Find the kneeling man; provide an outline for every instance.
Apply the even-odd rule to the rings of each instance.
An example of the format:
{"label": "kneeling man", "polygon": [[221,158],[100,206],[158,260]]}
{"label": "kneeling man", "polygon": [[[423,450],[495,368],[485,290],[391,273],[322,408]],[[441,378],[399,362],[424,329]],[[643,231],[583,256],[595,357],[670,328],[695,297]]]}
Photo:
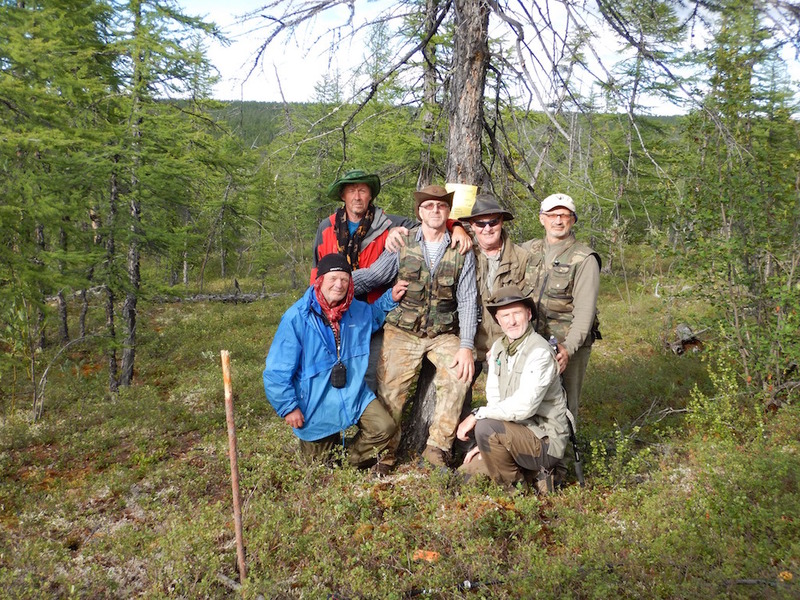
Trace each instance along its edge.
{"label": "kneeling man", "polygon": [[348,462],[359,467],[366,467],[373,463],[389,443],[397,428],[395,421],[367,386],[364,379],[367,368],[371,334],[382,326],[386,313],[397,305],[407,286],[406,281],[400,281],[387,291],[372,305],[355,299],[350,265],[341,254],[328,254],[319,261],[316,280],[299,300],[283,315],[267,356],[263,379],[266,395],[272,406],[299,438],[301,454],[308,459],[329,459],[338,446],[343,446],[345,430],[355,424],[360,429],[348,449]]}
{"label": "kneeling man", "polygon": [[469,474],[484,473],[499,484],[511,487],[518,483],[540,480],[551,481],[550,474],[564,456],[569,431],[566,395],[561,385],[555,353],[546,340],[534,331],[531,321],[535,310],[534,301],[514,285],[500,288],[486,306],[505,334],[495,341],[487,358],[489,367],[486,385],[487,405],[474,410],[458,427],[457,437],[465,442],[473,428],[477,445],[465,458],[461,471]]}

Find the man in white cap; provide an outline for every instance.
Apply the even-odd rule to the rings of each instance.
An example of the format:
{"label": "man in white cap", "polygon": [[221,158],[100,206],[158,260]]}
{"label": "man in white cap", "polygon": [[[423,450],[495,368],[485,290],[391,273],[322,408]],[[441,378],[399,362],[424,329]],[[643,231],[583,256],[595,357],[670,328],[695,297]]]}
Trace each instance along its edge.
{"label": "man in white cap", "polygon": [[545,198],[541,204],[539,218],[545,230],[545,239],[531,240],[521,245],[530,253],[528,271],[533,290],[532,297],[536,304],[536,331],[546,339],[556,338],[558,351],[556,356],[567,395],[568,408],[577,420],[580,394],[594,339],[601,339],[596,309],[601,261],[599,255],[589,247],[577,241],[572,230],[578,219],[574,200],[566,194],[556,193]]}

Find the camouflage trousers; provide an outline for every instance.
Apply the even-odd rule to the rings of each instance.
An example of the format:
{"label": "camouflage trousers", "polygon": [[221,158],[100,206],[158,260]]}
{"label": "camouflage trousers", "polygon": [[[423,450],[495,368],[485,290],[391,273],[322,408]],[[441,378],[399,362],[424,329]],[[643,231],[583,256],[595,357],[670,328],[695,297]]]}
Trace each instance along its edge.
{"label": "camouflage trousers", "polygon": [[397,431],[388,445],[382,463],[394,466],[401,435],[400,425],[404,406],[407,400],[409,390],[419,372],[423,360],[426,356],[435,367],[434,383],[436,395],[436,402],[431,422],[427,444],[449,452],[453,443],[465,396],[471,383],[460,381],[452,365],[460,346],[459,336],[444,333],[434,337],[418,337],[386,323],[384,327],[384,342],[378,369],[378,396],[394,419]]}

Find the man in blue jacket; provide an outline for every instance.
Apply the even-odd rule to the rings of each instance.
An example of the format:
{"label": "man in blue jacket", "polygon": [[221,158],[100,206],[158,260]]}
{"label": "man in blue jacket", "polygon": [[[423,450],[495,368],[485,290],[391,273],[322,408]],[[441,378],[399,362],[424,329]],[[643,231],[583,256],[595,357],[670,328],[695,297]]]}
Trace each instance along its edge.
{"label": "man in blue jacket", "polygon": [[361,468],[372,465],[396,432],[396,423],[364,381],[368,360],[371,334],[382,326],[386,313],[395,307],[407,288],[407,282],[401,280],[371,305],[355,299],[350,265],[341,254],[329,254],[319,260],[316,281],[283,316],[268,353],[263,378],[267,398],[276,411],[294,431],[299,440],[301,454],[307,459],[329,459],[338,446],[343,446],[345,430],[354,425],[358,425],[358,432],[348,447],[348,461]]}

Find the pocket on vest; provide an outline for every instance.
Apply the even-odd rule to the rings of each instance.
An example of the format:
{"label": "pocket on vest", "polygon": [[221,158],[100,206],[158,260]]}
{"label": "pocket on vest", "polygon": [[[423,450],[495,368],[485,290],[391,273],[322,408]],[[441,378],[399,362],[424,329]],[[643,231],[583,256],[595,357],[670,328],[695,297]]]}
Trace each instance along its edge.
{"label": "pocket on vest", "polygon": [[570,266],[557,266],[551,271],[548,284],[547,295],[552,298],[565,299],[571,298],[571,272],[572,270]]}

